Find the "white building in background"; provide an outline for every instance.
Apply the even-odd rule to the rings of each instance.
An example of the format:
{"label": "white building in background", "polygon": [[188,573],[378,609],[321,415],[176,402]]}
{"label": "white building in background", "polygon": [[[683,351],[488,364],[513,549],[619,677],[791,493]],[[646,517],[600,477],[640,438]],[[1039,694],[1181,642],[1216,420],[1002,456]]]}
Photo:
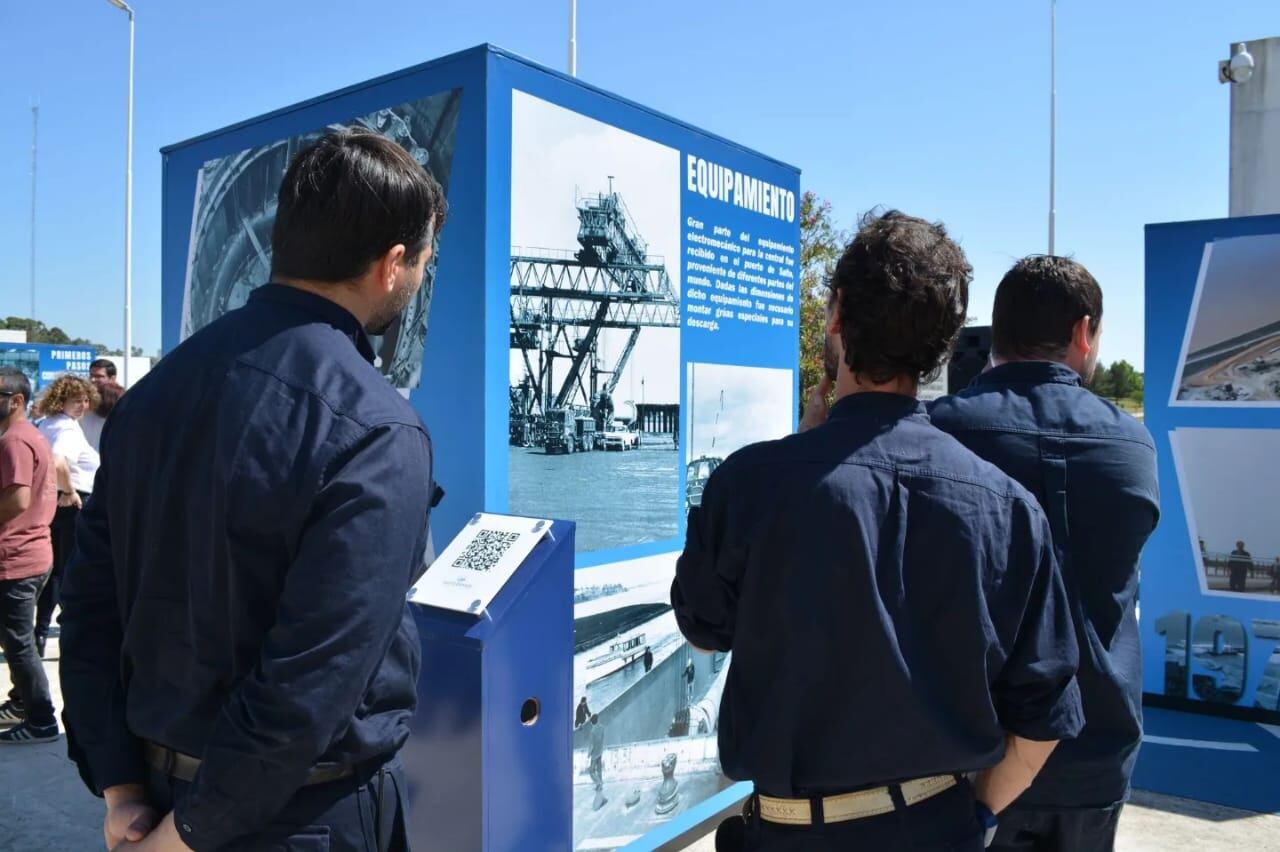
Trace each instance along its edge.
{"label": "white building in background", "polygon": [[0,343],[27,343],[27,332],[22,330],[16,330],[0,329]]}
{"label": "white building in background", "polygon": [[1253,61],[1252,73],[1245,79],[1229,83],[1231,93],[1230,144],[1230,174],[1229,215],[1233,217],[1280,213],[1280,37],[1243,42]]}

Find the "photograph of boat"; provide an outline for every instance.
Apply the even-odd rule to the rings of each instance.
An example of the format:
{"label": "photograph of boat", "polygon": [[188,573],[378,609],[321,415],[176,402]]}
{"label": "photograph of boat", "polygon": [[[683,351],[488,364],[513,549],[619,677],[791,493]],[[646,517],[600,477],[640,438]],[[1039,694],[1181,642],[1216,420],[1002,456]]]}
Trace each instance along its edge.
{"label": "photograph of boat", "polygon": [[703,491],[713,472],[733,452],[752,443],[780,438],[793,431],[795,371],[701,363],[689,363],[687,378],[688,439],[685,444],[686,454],[685,511],[701,505]]}

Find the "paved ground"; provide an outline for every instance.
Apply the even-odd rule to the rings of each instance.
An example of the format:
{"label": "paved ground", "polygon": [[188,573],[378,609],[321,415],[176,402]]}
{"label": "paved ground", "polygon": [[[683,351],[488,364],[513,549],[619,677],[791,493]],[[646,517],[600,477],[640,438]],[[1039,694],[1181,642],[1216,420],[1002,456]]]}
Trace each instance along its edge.
{"label": "paved ground", "polygon": [[[85,791],[72,764],[65,757],[65,741],[45,745],[10,747],[0,753],[0,850],[19,852],[86,852],[102,848],[102,803]],[[1198,852],[1260,852],[1280,849],[1280,816],[1251,813],[1167,796],[1138,792],[1122,817],[1118,850],[1122,852],[1166,852],[1177,848]],[[46,667],[60,708],[61,698],[57,685],[57,639],[50,641]],[[686,846],[684,852],[714,852],[710,836]],[[8,668],[0,666],[0,694],[9,690]]]}

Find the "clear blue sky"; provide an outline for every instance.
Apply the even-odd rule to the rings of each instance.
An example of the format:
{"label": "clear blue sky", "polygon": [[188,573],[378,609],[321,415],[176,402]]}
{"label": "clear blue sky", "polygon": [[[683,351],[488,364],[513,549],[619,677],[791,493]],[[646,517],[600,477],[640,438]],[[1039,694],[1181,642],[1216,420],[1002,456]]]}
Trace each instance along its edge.
{"label": "clear blue sky", "polygon": [[[984,3],[828,1],[786,3],[755,0],[579,0],[579,73],[583,79],[802,167],[804,186],[830,199],[844,224],[869,207],[884,204],[946,222],[968,252],[978,277],[971,301],[976,319],[986,321],[995,284],[1014,257],[1046,249],[1048,0],[989,0]],[[1058,247],[1092,268],[1107,293],[1107,327],[1103,358],[1142,363],[1143,223],[1227,215],[1228,90],[1216,82],[1216,63],[1236,40],[1278,35],[1275,0],[1238,0],[1221,5],[1192,0],[1062,0],[1059,5],[1059,96]],[[565,63],[567,0],[253,0],[136,0],[138,19],[135,163],[135,343],[150,353],[160,347],[160,146],[352,83],[487,41],[560,69]],[[104,0],[42,0],[0,3],[2,135],[0,149],[0,315],[29,313],[30,104],[41,103],[37,246],[38,318],[113,346],[122,343],[123,168],[126,17]]]}

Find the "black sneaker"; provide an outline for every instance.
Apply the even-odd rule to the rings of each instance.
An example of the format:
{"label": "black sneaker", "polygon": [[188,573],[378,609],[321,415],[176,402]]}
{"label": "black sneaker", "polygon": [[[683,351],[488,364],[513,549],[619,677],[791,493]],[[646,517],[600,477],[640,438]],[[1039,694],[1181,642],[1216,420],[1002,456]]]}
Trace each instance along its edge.
{"label": "black sneaker", "polygon": [[46,726],[36,726],[23,722],[14,727],[0,733],[0,745],[19,745],[45,743],[56,741],[61,735],[56,721]]}
{"label": "black sneaker", "polygon": [[11,726],[19,724],[25,721],[25,712],[13,700],[9,700],[0,705],[0,726]]}

